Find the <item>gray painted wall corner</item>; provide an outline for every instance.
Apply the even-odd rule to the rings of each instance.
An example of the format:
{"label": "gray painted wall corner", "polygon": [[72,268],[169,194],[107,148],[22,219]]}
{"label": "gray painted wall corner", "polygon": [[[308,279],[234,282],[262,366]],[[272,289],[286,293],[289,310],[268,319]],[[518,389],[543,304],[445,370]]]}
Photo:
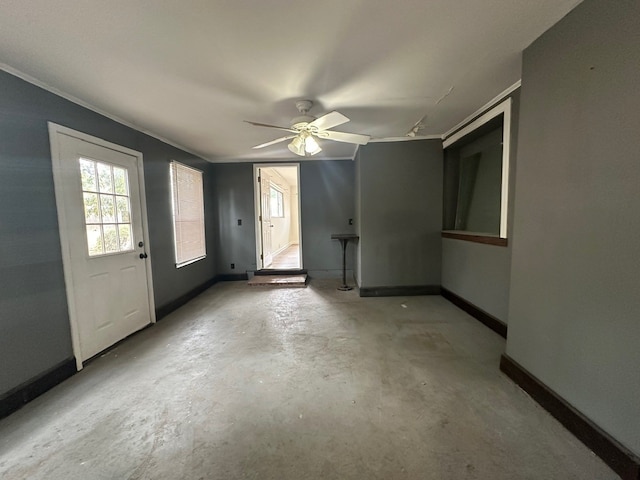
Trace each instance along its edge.
{"label": "gray painted wall corner", "polygon": [[359,150],[360,252],[361,287],[381,287],[441,285],[441,245],[440,238],[442,210],[442,142],[438,140],[421,140],[406,142],[368,144]]}
{"label": "gray painted wall corner", "polygon": [[524,52],[516,196],[507,353],[515,361],[635,454],[640,455],[640,361],[638,313],[640,309],[640,250],[636,245],[640,232],[640,197],[638,193],[640,132],[640,52],[638,36],[640,29],[640,4],[636,2],[616,2],[616,9],[606,0],[585,0]]}

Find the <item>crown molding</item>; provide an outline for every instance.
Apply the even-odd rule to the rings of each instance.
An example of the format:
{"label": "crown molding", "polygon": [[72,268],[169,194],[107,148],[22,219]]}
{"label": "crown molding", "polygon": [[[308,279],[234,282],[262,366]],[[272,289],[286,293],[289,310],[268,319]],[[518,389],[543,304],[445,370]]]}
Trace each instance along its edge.
{"label": "crown molding", "polygon": [[484,113],[492,107],[501,101],[521,86],[521,80],[519,80],[506,89],[462,121],[457,124],[441,136],[442,141],[446,139],[465,126],[470,122]]}
{"label": "crown molding", "polygon": [[435,140],[433,139],[441,140],[443,135],[427,135],[423,136],[408,137],[406,136],[396,137],[373,138],[367,143],[375,143],[396,142],[412,141],[423,140]]}
{"label": "crown molding", "polygon": [[0,70],[4,71],[42,89],[107,118],[111,120],[149,136],[169,145],[191,154],[203,160],[214,163],[213,159],[207,158],[202,155],[151,131],[145,129],[129,121],[107,112],[102,109],[35,78],[0,61]]}

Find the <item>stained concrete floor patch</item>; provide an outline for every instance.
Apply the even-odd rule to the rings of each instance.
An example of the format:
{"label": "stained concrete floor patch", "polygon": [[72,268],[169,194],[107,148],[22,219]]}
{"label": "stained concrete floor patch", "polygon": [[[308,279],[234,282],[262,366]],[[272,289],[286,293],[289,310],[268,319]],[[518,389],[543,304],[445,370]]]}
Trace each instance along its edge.
{"label": "stained concrete floor patch", "polygon": [[155,325],[120,344],[108,354],[91,362],[84,370],[0,422],[0,478],[9,480],[176,479],[425,479],[444,480],[477,479],[611,480],[619,478],[584,446],[499,371],[499,358],[504,349],[504,340],[441,297],[360,298],[356,291],[336,291],[337,280],[315,280],[305,289],[261,289],[239,282],[219,283]]}

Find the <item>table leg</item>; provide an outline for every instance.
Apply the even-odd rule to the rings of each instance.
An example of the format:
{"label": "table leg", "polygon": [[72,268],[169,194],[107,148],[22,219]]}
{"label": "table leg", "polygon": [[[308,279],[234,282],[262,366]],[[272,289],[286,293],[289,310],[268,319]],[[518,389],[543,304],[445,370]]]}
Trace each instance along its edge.
{"label": "table leg", "polygon": [[343,260],[342,264],[343,268],[342,277],[342,282],[343,282],[342,286],[338,287],[338,290],[345,291],[353,290],[352,289],[352,287],[348,286],[346,282],[346,249],[348,241],[345,239],[340,239],[343,251]]}

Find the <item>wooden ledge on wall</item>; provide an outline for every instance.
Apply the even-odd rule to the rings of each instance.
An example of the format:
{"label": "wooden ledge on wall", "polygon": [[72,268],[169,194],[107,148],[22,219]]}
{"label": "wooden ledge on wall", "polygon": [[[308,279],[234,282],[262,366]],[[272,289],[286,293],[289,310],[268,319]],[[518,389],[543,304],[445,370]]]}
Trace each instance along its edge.
{"label": "wooden ledge on wall", "polygon": [[487,235],[465,233],[452,231],[442,231],[441,234],[442,238],[447,238],[479,243],[497,246],[501,246],[506,247],[508,244],[508,240],[505,238]]}
{"label": "wooden ledge on wall", "polygon": [[500,363],[500,370],[518,385],[583,443],[599,457],[624,480],[640,480],[640,459],[590,420],[507,355],[503,353]]}

